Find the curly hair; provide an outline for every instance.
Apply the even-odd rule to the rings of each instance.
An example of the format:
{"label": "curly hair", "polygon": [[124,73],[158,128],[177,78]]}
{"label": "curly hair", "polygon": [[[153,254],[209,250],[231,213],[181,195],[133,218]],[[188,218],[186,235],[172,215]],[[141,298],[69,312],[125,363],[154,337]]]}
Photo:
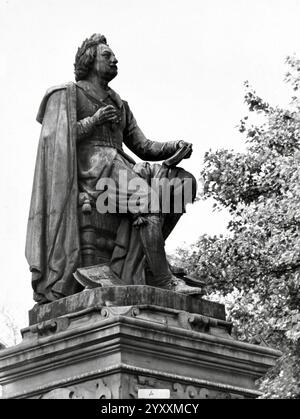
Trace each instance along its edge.
{"label": "curly hair", "polygon": [[104,35],[98,34],[93,34],[91,37],[86,39],[78,49],[77,54],[76,52],[74,67],[75,71],[75,80],[77,81],[85,79],[89,73],[95,60],[97,51],[97,47],[99,44],[103,44],[107,45],[107,41]]}

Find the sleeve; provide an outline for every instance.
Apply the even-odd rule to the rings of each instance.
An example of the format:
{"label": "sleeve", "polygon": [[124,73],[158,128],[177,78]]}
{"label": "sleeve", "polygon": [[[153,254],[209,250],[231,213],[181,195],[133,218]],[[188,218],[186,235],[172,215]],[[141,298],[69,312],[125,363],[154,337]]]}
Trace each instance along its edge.
{"label": "sleeve", "polygon": [[147,139],[141,130],[138,126],[136,121],[129,107],[127,102],[123,101],[125,107],[126,115],[126,126],[124,130],[124,142],[127,147],[140,158],[143,160],[158,161],[166,159],[172,156],[176,151],[178,149],[179,141],[170,141],[164,142],[154,141]]}
{"label": "sleeve", "polygon": [[86,138],[91,134],[94,129],[95,123],[93,117],[87,117],[77,122],[77,140],[78,142]]}

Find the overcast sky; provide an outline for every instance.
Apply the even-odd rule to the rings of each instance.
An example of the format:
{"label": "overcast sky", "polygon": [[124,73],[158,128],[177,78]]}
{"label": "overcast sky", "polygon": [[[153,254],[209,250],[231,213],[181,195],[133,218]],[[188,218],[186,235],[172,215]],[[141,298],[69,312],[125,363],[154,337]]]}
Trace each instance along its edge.
{"label": "overcast sky", "polygon": [[[300,57],[300,0],[91,0],[0,0],[0,77],[1,81],[0,102],[1,127],[0,182],[0,258],[1,264],[0,287],[0,299],[18,315],[25,327],[27,310],[32,307],[30,276],[24,254],[26,229],[35,160],[40,128],[35,119],[39,104],[47,87],[73,80],[73,62],[77,48],[85,38],[96,32],[105,34],[119,61],[119,74],[111,85],[130,105],[141,128],[149,139],[168,140],[183,139],[194,143],[194,153],[190,161],[185,161],[185,168],[198,177],[202,165],[203,153],[210,148],[226,148],[243,149],[243,139],[235,127],[245,112],[243,101],[243,82],[248,79],[259,93],[273,104],[286,104],[289,92],[283,82],[285,70],[284,60],[287,55],[295,53]],[[184,242],[191,243],[202,233],[216,234],[224,231],[227,221],[226,214],[213,214],[210,203],[200,202],[190,208],[166,245],[169,252]]]}

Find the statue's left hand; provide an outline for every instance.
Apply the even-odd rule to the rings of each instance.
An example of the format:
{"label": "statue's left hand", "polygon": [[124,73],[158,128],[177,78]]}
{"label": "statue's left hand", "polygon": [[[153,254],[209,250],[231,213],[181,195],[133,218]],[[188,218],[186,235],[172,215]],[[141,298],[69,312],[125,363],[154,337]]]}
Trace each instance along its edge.
{"label": "statue's left hand", "polygon": [[190,147],[190,152],[184,157],[185,159],[189,158],[192,154],[193,150],[193,144],[182,140],[178,142],[178,149],[183,147],[188,146]]}

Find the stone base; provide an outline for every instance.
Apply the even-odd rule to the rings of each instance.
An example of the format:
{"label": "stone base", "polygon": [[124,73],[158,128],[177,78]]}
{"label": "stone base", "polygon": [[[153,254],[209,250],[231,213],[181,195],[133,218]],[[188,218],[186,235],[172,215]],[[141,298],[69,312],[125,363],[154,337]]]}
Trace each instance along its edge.
{"label": "stone base", "polygon": [[127,286],[129,287],[97,288],[42,306],[36,306],[30,313],[30,326],[23,330],[23,342],[17,346],[0,352],[0,382],[3,398],[111,398],[115,399],[136,398],[139,388],[157,388],[170,389],[172,399],[235,398],[254,398],[259,396],[254,384],[274,363],[280,353],[272,349],[238,342],[230,336],[231,324],[225,321],[224,306],[193,296],[187,296],[146,286]]}

